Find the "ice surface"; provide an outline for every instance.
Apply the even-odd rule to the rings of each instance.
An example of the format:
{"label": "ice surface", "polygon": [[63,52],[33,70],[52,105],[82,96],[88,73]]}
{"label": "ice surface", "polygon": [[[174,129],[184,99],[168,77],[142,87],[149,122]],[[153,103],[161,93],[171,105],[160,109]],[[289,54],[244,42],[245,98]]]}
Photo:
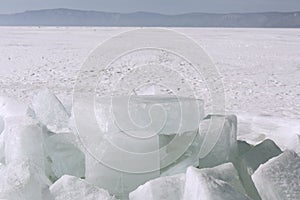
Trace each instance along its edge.
{"label": "ice surface", "polygon": [[13,98],[5,97],[0,97],[0,116],[6,117],[19,116],[23,116],[27,115],[29,108],[26,104],[17,100]]}
{"label": "ice surface", "polygon": [[140,186],[134,191],[129,194],[129,199],[132,200],[181,200],[183,195],[185,179],[185,174],[178,174],[176,175],[163,177],[159,178],[149,181],[143,185]]}
{"label": "ice surface", "polygon": [[5,122],[7,126],[6,127],[4,132],[5,146],[5,163],[20,161],[29,160],[43,171],[45,170],[45,159],[43,143],[44,139],[44,135],[43,130],[35,120],[29,117],[10,117],[12,118],[7,118]]}
{"label": "ice surface", "polygon": [[45,145],[47,159],[50,161],[51,168],[55,176],[55,177],[59,178],[66,174],[78,177],[85,177],[85,157],[83,153],[78,149],[75,135],[72,133],[61,133],[59,134],[55,134],[45,139]]}
{"label": "ice surface", "polygon": [[48,196],[49,192],[48,188],[51,184],[49,180],[43,174],[40,170],[34,167],[30,161],[25,161],[23,162],[12,162],[0,170],[0,198],[12,200],[37,200],[46,199],[43,197]]}
{"label": "ice surface", "polygon": [[251,200],[248,197],[236,190],[228,183],[222,180],[217,179],[212,176],[210,176],[198,169],[191,167],[190,166],[187,170],[186,175],[186,180],[184,194],[184,200],[197,200],[201,199],[210,200]]}
{"label": "ice surface", "polygon": [[209,115],[205,120],[201,121],[199,130],[200,134],[201,140],[211,137],[216,137],[210,135],[211,133],[217,125],[213,123],[222,123],[224,120],[224,124],[216,143],[211,151],[205,157],[200,159],[199,163],[199,167],[202,168],[213,167],[234,160],[237,153],[237,118],[233,115],[229,116],[213,115]]}
{"label": "ice surface", "polygon": [[251,144],[255,145],[260,143],[266,139],[270,139],[274,141],[282,150],[290,150],[294,151],[299,154],[300,152],[299,145],[300,147],[300,142],[299,138],[300,132],[300,119],[290,119],[274,117],[266,116],[241,115],[239,114],[238,120],[239,118],[239,134],[238,139],[246,141]]}
{"label": "ice surface", "polygon": [[52,185],[50,187],[50,191],[55,200],[115,200],[115,198],[111,196],[108,192],[102,189],[92,185],[87,182],[86,181],[76,177],[67,175],[64,175]]}
{"label": "ice surface", "polygon": [[273,158],[266,163],[260,166],[252,176],[254,183],[258,190],[262,200],[300,200],[300,157],[294,152],[290,151],[286,151],[277,157]]}
{"label": "ice surface", "polygon": [[33,109],[35,113],[37,119],[45,125],[46,125],[49,130],[58,133],[56,132],[61,132],[69,130],[68,129],[68,125],[69,115],[65,109],[63,105],[56,96],[49,91],[50,90],[45,89],[38,92],[33,98],[32,103]]}
{"label": "ice surface", "polygon": [[234,162],[235,166],[239,172],[240,178],[249,196],[254,199],[260,199],[259,195],[255,187],[251,178],[251,176],[261,164],[263,164],[273,157],[277,156],[282,153],[278,146],[272,141],[270,140],[266,140],[261,143],[253,147],[248,151],[243,154]]}

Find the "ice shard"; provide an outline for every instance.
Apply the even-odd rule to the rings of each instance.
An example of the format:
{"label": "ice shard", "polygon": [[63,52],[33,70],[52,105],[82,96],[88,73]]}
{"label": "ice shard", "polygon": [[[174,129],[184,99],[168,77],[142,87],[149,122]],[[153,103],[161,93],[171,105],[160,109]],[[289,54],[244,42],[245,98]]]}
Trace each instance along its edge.
{"label": "ice shard", "polygon": [[185,174],[178,174],[176,175],[163,177],[148,181],[148,182],[143,185],[139,186],[138,188],[129,194],[129,199],[132,200],[142,200],[140,199],[147,200],[181,200],[183,196],[185,180]]}
{"label": "ice shard", "polygon": [[238,191],[228,183],[222,180],[214,178],[214,177],[207,174],[198,169],[191,167],[187,169],[186,175],[186,179],[183,199],[186,200],[197,200],[201,199],[210,200],[250,200],[250,198],[242,193]]}
{"label": "ice shard", "polygon": [[43,173],[40,169],[36,168],[34,163],[33,165],[29,160],[21,162],[11,162],[0,170],[0,198],[4,199],[15,200],[37,200],[46,199],[45,196],[48,196],[49,192],[48,187],[52,184]]}
{"label": "ice shard", "polygon": [[[219,130],[218,138],[216,143],[210,144],[213,148],[208,154],[203,157],[200,157],[199,164],[199,168],[204,168],[213,167],[225,163],[233,161],[235,159],[237,152],[237,118],[233,115],[229,116],[215,115],[210,115],[201,121],[199,130],[201,139],[203,141],[202,145],[207,140],[211,140],[210,137],[216,137],[212,133]],[[215,129],[220,126],[220,123],[222,126],[220,130]]]}
{"label": "ice shard", "polygon": [[235,166],[239,172],[239,174],[245,189],[246,189],[247,193],[251,198],[255,200],[259,200],[261,198],[260,197],[255,187],[251,178],[251,176],[257,169],[261,164],[263,164],[273,157],[277,156],[283,152],[279,149],[279,148],[273,141],[269,140],[266,140],[261,143],[253,147],[238,158],[234,163]]}
{"label": "ice shard", "polygon": [[44,140],[43,129],[39,126],[38,122],[33,119],[29,117],[13,117],[7,118],[5,122],[7,125],[4,132],[5,146],[5,163],[7,164],[11,162],[30,160],[30,162],[43,171],[45,170],[45,161],[44,148],[43,144]]}
{"label": "ice shard", "polygon": [[290,151],[286,151],[278,156],[270,160],[264,164],[259,167],[252,176],[253,181],[262,199],[263,200],[298,200],[300,197],[300,157],[294,152]]}
{"label": "ice shard", "polygon": [[21,116],[26,116],[29,111],[29,106],[24,103],[19,101],[12,98],[6,97],[0,97],[0,116],[6,117]]}
{"label": "ice shard", "polygon": [[226,163],[212,168],[208,168],[200,169],[199,171],[204,174],[214,177],[216,179],[221,180],[229,184],[236,190],[243,194],[246,194],[245,190],[240,180],[240,178],[238,172],[232,163]]}
{"label": "ice shard", "polygon": [[36,118],[47,127],[50,131],[55,132],[61,132],[68,131],[68,127],[69,115],[65,109],[63,105],[55,95],[48,90],[46,89],[40,91],[34,96],[32,101],[32,105],[35,115]]}
{"label": "ice shard", "polygon": [[116,200],[116,198],[115,198],[109,194],[106,190],[102,189],[90,184],[84,180],[73,176],[65,175],[64,175],[52,185],[50,187],[50,191],[55,200]]}
{"label": "ice shard", "polygon": [[62,176],[66,174],[78,177],[85,177],[85,157],[82,151],[78,148],[76,138],[73,133],[62,133],[58,134],[55,134],[45,139],[45,150],[48,161],[49,160],[51,168],[56,178],[60,178]]}

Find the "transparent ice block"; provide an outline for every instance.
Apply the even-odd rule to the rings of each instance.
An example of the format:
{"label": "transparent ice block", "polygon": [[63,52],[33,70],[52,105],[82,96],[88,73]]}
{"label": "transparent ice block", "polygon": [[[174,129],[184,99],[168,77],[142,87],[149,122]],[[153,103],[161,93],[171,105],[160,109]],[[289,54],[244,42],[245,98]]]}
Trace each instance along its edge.
{"label": "transparent ice block", "polygon": [[[161,168],[165,168],[178,160],[189,147],[195,139],[200,121],[203,117],[203,104],[202,100],[190,98],[171,96],[120,96],[111,98],[102,98],[97,101],[95,107],[95,113],[99,130],[95,130],[94,134],[88,131],[83,134],[79,133],[80,138],[86,150],[86,180],[102,188],[106,189],[111,193],[122,199],[128,199],[128,194],[139,186],[152,179],[159,177],[161,173]],[[172,139],[164,143],[160,142],[162,135],[173,135]],[[83,105],[83,111],[81,117],[85,117]],[[87,124],[84,124],[87,130],[89,129]]]}

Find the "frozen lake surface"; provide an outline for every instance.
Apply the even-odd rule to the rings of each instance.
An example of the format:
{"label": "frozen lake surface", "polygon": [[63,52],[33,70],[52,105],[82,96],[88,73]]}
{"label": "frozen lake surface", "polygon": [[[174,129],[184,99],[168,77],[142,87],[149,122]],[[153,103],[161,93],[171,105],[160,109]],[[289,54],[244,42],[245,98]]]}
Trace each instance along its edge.
{"label": "frozen lake surface", "polygon": [[[232,29],[210,28],[176,28],[176,30],[194,39],[208,54],[214,62],[223,78],[226,97],[226,112],[238,114],[245,113],[253,115],[267,115],[291,119],[300,119],[300,29]],[[73,88],[77,74],[84,61],[91,51],[97,47],[100,43],[112,36],[133,28],[108,28],[86,27],[0,27],[0,94],[18,98],[28,102],[33,92],[40,88],[47,87],[54,91],[63,102],[71,98]]]}

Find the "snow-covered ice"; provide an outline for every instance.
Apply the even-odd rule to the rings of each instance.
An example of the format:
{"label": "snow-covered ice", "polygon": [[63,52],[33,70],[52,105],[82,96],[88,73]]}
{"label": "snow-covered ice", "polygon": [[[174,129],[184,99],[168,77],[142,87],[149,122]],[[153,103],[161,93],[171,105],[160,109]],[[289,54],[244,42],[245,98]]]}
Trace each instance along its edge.
{"label": "snow-covered ice", "polygon": [[300,157],[294,152],[290,151],[286,151],[278,156],[270,160],[264,164],[260,166],[257,170],[252,176],[252,178],[262,199],[263,200],[298,200],[300,196]]}

